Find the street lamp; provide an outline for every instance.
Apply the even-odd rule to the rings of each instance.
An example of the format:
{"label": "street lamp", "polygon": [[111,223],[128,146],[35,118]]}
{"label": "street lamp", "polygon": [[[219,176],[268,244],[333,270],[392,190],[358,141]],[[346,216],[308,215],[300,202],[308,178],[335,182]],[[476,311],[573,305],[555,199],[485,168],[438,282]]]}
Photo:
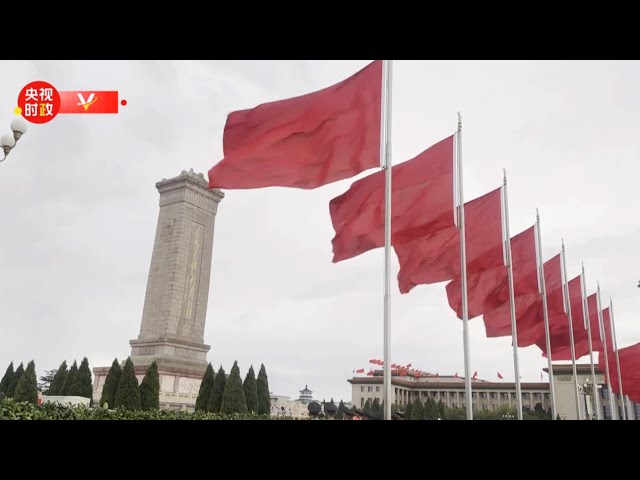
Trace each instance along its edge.
{"label": "street lamp", "polygon": [[[585,418],[588,411],[588,404],[587,397],[590,396],[594,399],[594,390],[602,389],[602,385],[594,385],[593,383],[589,383],[591,379],[587,378],[584,384],[579,386],[579,391],[584,394],[585,404]],[[589,416],[593,419],[597,418],[597,414],[593,413]],[[595,407],[596,402],[592,400],[593,402],[593,406]]]}
{"label": "street lamp", "polygon": [[4,153],[4,157],[0,161],[1,162],[5,160],[9,154],[23,134],[27,133],[27,125],[23,118],[19,117],[13,120],[10,125],[13,134],[5,134],[0,137],[0,145]]}

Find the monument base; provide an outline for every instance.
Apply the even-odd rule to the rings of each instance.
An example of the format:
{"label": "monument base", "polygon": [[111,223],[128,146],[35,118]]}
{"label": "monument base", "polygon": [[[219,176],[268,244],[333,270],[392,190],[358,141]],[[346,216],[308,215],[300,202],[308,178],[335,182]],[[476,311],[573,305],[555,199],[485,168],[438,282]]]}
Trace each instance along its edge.
{"label": "monument base", "polygon": [[148,340],[131,340],[129,343],[132,348],[131,359],[135,367],[148,368],[154,360],[160,370],[184,373],[187,376],[195,376],[201,379],[207,367],[206,354],[211,349],[209,345],[188,342],[181,340],[164,338],[166,339]]}
{"label": "monument base", "polygon": [[[199,390],[204,371],[201,373],[197,373],[169,367],[163,367],[159,366],[160,394],[160,409],[169,410],[181,410],[194,411]],[[93,395],[95,403],[99,402],[104,384],[109,371],[110,367],[98,367],[93,369],[94,376]],[[139,384],[141,383],[148,367],[146,366],[136,366],[135,373]]]}

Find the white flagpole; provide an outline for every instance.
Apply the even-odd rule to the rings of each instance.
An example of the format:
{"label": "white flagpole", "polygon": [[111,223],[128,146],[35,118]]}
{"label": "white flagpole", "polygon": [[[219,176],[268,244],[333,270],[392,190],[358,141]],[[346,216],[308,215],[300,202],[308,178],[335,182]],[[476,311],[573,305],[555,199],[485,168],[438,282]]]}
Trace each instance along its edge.
{"label": "white flagpole", "polygon": [[583,313],[585,321],[587,327],[588,337],[592,379],[593,383],[593,389],[594,407],[596,411],[596,416],[597,420],[601,420],[601,412],[599,395],[597,386],[598,386],[595,373],[595,368],[593,352],[592,334],[591,330],[589,312],[586,289],[586,279],[585,275],[584,264],[582,264],[582,287]]}
{"label": "white flagpole", "polygon": [[548,313],[546,286],[543,262],[541,241],[540,222],[539,212],[536,209],[536,229],[538,274],[541,290],[542,297],[546,346],[547,350],[548,364],[549,381],[552,415],[552,420],[557,419],[557,414],[554,381],[551,348]]}
{"label": "white flagpole", "polygon": [[577,373],[573,327],[573,322],[571,310],[571,306],[568,285],[568,281],[566,269],[566,257],[564,241],[562,239],[562,250],[563,282],[563,289],[564,293],[565,307],[568,317],[571,353],[575,393],[577,419],[580,420],[581,418],[580,400]]}
{"label": "white flagpole", "polygon": [[383,385],[384,419],[391,420],[391,372],[390,368],[391,360],[391,306],[390,302],[391,284],[391,249],[392,237],[391,233],[392,175],[391,134],[392,94],[392,60],[385,60],[383,66],[383,102],[381,115],[383,124],[381,130],[381,159],[384,163],[385,175],[385,229],[384,266],[384,350]]}
{"label": "white flagpole", "polygon": [[623,420],[627,420],[627,403],[624,394],[620,366],[618,350],[617,343],[617,338],[615,325],[614,318],[612,300],[610,297],[610,313],[612,332],[614,349],[615,349],[616,360],[619,386],[620,396],[622,400],[623,408]]}
{"label": "white flagpole", "polygon": [[516,395],[517,415],[518,421],[523,419],[521,385],[519,370],[518,345],[517,337],[516,314],[515,309],[514,286],[511,249],[511,241],[509,225],[508,202],[506,168],[503,172],[503,189],[502,194],[504,216],[503,241],[505,246],[506,258],[506,263],[508,270],[509,296],[512,333],[513,356],[516,387]]}
{"label": "white flagpole", "polygon": [[473,420],[473,410],[472,385],[470,368],[470,353],[469,340],[468,317],[468,302],[467,279],[465,222],[464,207],[462,161],[461,132],[462,126],[460,113],[458,111],[458,126],[455,145],[457,174],[458,214],[458,227],[460,231],[461,286],[462,298],[463,343],[464,357],[465,381],[466,411],[467,420]]}
{"label": "white flagpole", "polygon": [[605,367],[606,381],[609,394],[609,400],[612,420],[618,420],[618,409],[617,400],[615,394],[613,393],[610,378],[607,343],[607,333],[605,329],[601,305],[601,299],[599,283],[598,281],[597,290],[597,294],[598,312],[601,336],[604,346]]}

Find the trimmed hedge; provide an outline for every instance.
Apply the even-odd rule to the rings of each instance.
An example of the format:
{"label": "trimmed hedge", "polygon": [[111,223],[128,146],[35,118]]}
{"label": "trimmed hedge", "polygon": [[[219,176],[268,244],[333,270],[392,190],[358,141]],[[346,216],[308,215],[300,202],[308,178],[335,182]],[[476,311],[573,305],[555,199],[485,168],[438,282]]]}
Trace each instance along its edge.
{"label": "trimmed hedge", "polygon": [[292,420],[292,417],[270,417],[266,415],[248,414],[226,414],[203,412],[171,411],[167,410],[137,411],[131,411],[119,409],[113,410],[107,410],[100,408],[89,408],[81,406],[72,407],[49,403],[39,406],[24,402],[16,402],[10,398],[0,402],[0,420],[277,420]]}

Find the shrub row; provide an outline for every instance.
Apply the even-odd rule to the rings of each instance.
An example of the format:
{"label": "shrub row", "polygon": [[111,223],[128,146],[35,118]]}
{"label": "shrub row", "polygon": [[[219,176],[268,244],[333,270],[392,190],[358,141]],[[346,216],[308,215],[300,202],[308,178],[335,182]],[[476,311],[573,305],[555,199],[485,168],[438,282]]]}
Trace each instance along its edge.
{"label": "shrub row", "polygon": [[108,410],[100,408],[89,408],[81,406],[64,406],[57,404],[47,403],[39,406],[26,402],[18,402],[8,398],[0,403],[0,420],[272,420],[291,419],[291,417],[271,417],[267,415],[249,414],[228,414],[204,412],[173,411],[169,410],[133,411],[119,409],[113,410]]}

